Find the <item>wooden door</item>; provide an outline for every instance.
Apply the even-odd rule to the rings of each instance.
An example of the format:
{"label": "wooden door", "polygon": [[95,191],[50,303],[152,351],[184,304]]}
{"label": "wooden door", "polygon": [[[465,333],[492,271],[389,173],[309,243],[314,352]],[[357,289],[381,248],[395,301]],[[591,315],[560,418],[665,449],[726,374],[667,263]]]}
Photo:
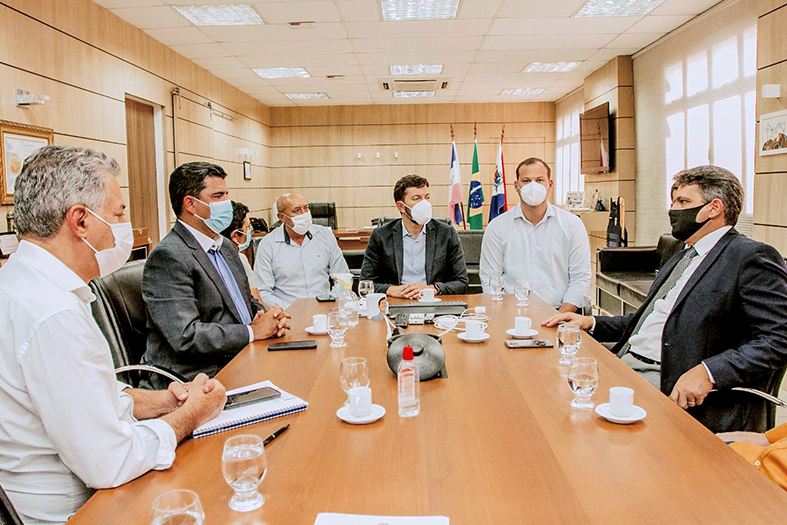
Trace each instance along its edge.
{"label": "wooden door", "polygon": [[156,150],[155,143],[154,110],[152,106],[126,98],[126,120],[129,193],[130,220],[134,228],[147,228],[149,235],[155,245],[159,239],[159,218],[157,190]]}

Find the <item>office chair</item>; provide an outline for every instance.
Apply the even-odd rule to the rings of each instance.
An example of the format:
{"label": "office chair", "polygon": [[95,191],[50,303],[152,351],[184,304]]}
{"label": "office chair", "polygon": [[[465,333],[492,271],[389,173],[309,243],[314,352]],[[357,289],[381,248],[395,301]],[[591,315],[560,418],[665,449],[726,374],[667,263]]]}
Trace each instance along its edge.
{"label": "office chair", "polygon": [[315,202],[308,204],[314,224],[330,227],[332,230],[336,230],[338,226],[335,202]]}
{"label": "office chair", "polygon": [[172,381],[185,382],[184,378],[168,370],[147,365],[139,364],[146,348],[147,332],[147,319],[145,305],[142,296],[142,280],[145,261],[133,261],[127,263],[117,271],[105,277],[91,281],[89,285],[97,300],[92,303],[92,312],[97,324],[106,338],[111,350],[117,374],[120,380],[134,387],[138,387],[140,380],[140,372],[156,373],[165,377]]}
{"label": "office chair", "polygon": [[0,509],[0,525],[23,525],[22,521],[4,490],[0,487],[0,502],[2,505]]}

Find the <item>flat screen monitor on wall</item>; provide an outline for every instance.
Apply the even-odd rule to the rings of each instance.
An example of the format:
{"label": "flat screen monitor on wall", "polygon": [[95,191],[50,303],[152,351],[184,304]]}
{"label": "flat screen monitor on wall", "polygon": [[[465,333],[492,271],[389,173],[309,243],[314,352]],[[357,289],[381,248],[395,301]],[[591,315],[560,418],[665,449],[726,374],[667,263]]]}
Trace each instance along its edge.
{"label": "flat screen monitor on wall", "polygon": [[596,174],[609,172],[611,168],[609,129],[609,102],[585,111],[580,115],[581,165],[581,174]]}

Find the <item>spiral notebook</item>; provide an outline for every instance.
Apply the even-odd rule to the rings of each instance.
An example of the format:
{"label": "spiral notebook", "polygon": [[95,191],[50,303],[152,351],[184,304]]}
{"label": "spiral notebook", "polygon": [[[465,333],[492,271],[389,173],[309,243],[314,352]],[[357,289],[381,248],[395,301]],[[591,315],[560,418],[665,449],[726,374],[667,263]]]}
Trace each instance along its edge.
{"label": "spiral notebook", "polygon": [[240,427],[306,410],[308,403],[294,395],[288,393],[277,387],[270,380],[257,383],[226,392],[229,395],[241,393],[265,387],[273,388],[281,392],[281,397],[236,408],[223,410],[217,417],[194,430],[193,437],[198,438]]}

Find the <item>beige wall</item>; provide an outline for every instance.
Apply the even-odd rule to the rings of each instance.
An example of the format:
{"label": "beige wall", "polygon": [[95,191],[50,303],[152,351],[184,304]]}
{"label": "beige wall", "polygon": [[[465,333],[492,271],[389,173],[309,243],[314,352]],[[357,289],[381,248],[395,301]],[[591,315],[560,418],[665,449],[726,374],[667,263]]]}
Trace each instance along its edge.
{"label": "beige wall", "polygon": [[[125,97],[130,96],[163,107],[166,148],[166,174],[174,168],[173,129],[171,91],[178,86],[185,97],[179,109],[177,130],[179,161],[208,160],[221,164],[229,173],[228,183],[233,198],[246,202],[254,210],[270,200],[263,198],[268,165],[269,109],[89,0],[2,0],[0,4],[0,119],[55,129],[55,143],[93,147],[116,158],[124,170],[120,182],[127,200]],[[17,87],[52,97],[45,105],[22,109],[14,106],[13,91]],[[242,160],[253,161],[253,180],[244,181],[242,176]],[[203,105],[210,101],[215,108],[236,118],[232,121],[214,115]],[[7,207],[0,207],[0,231],[5,231]],[[257,150],[257,157],[244,157],[237,152],[241,148]]]}
{"label": "beige wall", "polygon": [[[787,31],[787,3],[783,0],[760,0],[758,6],[757,97],[757,120],[759,128],[760,115],[787,110]],[[784,199],[787,194],[787,154],[762,157],[757,154],[755,158],[754,215],[754,237],[777,248],[782,254],[787,256],[787,206]],[[762,84],[782,84],[782,96],[778,99],[761,99],[761,88]]]}
{"label": "beige wall", "polygon": [[488,204],[491,198],[491,183],[502,124],[505,124],[504,153],[509,203],[519,202],[512,191],[516,165],[529,156],[541,157],[554,167],[554,103],[490,103],[480,104],[345,106],[271,109],[270,187],[276,192],[301,191],[309,201],[333,201],[337,202],[339,227],[358,227],[370,224],[371,219],[383,215],[397,215],[392,196],[393,185],[403,174],[418,173],[430,180],[435,216],[446,216],[451,147],[450,124],[454,127],[461,168],[466,209],[473,150],[473,126],[477,121],[480,170],[485,197],[484,220],[488,219]]}

